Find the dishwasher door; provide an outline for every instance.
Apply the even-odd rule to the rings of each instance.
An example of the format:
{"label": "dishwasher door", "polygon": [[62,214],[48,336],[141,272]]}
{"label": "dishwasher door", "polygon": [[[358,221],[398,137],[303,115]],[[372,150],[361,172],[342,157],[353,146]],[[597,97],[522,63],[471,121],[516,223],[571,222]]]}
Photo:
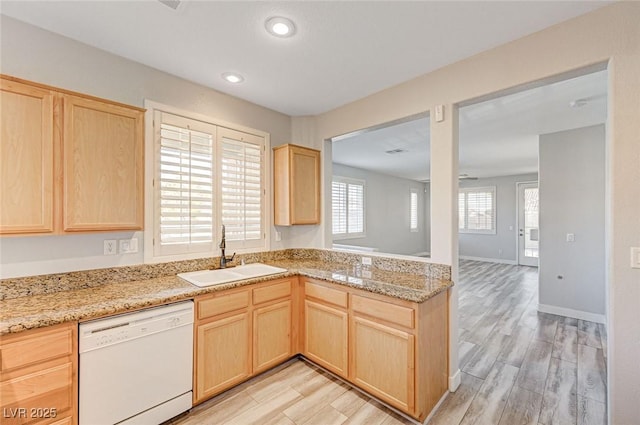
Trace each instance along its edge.
{"label": "dishwasher door", "polygon": [[80,357],[79,378],[79,413],[80,425],[107,425],[121,423],[160,423],[190,408],[192,399],[193,341],[193,302],[190,301],[146,310],[80,324],[79,344]]}

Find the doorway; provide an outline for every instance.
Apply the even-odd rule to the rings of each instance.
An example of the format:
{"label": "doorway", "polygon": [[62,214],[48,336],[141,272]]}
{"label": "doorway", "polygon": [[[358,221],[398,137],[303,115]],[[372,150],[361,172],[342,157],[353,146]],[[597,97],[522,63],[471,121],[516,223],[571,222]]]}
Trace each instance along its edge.
{"label": "doorway", "polygon": [[517,218],[518,236],[517,241],[518,251],[518,265],[538,267],[539,251],[539,191],[537,182],[523,182],[517,184]]}

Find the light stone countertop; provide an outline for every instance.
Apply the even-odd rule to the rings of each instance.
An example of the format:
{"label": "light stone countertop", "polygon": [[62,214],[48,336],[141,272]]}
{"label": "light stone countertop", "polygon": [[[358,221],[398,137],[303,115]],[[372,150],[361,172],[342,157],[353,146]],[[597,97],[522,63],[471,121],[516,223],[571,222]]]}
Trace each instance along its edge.
{"label": "light stone countertop", "polygon": [[108,283],[92,287],[0,300],[0,335],[72,321],[83,321],[152,306],[185,300],[201,295],[275,279],[299,275],[335,283],[413,302],[421,303],[453,286],[453,282],[445,278],[437,278],[419,274],[368,268],[313,259],[280,259],[273,261],[264,261],[268,264],[287,269],[287,272],[273,275],[202,288],[193,285],[175,276],[169,276],[129,281]]}

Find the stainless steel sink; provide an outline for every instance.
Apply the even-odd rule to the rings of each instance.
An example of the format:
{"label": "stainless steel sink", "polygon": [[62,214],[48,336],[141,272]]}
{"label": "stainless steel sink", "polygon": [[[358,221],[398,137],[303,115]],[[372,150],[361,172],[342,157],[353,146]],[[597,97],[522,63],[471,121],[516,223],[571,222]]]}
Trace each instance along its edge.
{"label": "stainless steel sink", "polygon": [[206,270],[177,274],[177,276],[196,286],[203,287],[218,285],[235,281],[248,279],[286,272],[288,270],[260,263],[254,263],[226,269]]}

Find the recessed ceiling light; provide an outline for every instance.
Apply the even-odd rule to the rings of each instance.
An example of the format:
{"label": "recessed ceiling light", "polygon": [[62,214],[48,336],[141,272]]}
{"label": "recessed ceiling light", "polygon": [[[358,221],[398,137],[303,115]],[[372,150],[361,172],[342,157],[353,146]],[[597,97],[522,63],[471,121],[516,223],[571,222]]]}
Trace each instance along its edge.
{"label": "recessed ceiling light", "polygon": [[240,75],[235,73],[227,72],[222,74],[222,78],[226,80],[227,82],[231,83],[236,84],[240,83],[244,81],[244,78]]}
{"label": "recessed ceiling light", "polygon": [[274,36],[284,38],[293,36],[295,34],[296,30],[295,24],[290,19],[282,17],[270,17],[265,23],[265,27],[268,32]]}

